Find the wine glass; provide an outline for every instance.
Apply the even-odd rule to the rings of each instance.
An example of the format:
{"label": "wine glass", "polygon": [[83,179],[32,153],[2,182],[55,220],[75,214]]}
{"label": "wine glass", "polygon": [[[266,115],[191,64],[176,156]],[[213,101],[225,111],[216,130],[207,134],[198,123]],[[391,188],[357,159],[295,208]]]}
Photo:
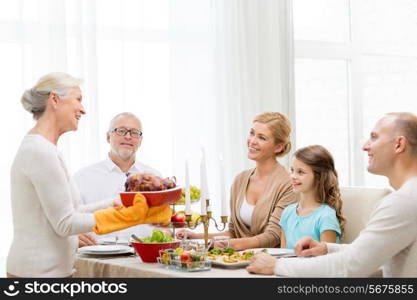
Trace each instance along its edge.
{"label": "wine glass", "polygon": [[213,247],[216,248],[222,249],[227,248],[230,246],[230,237],[228,236],[215,236],[213,239]]}

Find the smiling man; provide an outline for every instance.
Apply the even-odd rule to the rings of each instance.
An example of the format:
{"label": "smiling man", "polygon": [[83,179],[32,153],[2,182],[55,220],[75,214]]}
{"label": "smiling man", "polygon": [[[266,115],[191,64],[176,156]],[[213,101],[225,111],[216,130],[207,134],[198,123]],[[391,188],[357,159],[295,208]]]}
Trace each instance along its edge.
{"label": "smiling man", "polygon": [[[110,145],[110,151],[107,159],[84,168],[78,171],[74,176],[76,182],[80,191],[83,204],[87,204],[103,200],[107,198],[118,199],[120,191],[124,191],[124,185],[129,174],[142,173],[150,173],[158,176],[162,176],[159,172],[152,168],[136,160],[136,153],[142,142],[142,125],[139,119],[133,113],[125,112],[117,115],[111,120],[106,137],[107,141]],[[144,224],[133,227],[123,230],[100,236],[105,237],[114,236],[127,238],[133,233],[139,236],[151,235],[152,230],[152,226]],[[97,235],[91,234],[79,235],[80,241],[80,246],[96,244]]]}
{"label": "smiling man", "polygon": [[318,256],[310,259],[296,258],[282,258],[277,260],[269,255],[260,255],[255,257],[247,269],[250,273],[273,274],[295,277],[364,277],[372,275],[382,266],[383,277],[417,277],[417,116],[410,113],[389,113],[377,122],[363,148],[368,154],[368,172],[387,177],[395,191],[382,199],[375,208],[366,226],[351,244],[343,244],[321,243],[307,237],[301,238],[295,247],[295,251],[298,256]]}

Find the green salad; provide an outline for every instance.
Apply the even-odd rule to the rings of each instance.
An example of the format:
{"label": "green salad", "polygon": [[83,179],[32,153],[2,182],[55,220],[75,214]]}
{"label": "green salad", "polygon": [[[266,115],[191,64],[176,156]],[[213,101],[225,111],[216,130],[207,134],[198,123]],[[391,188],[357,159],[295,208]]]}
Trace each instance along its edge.
{"label": "green salad", "polygon": [[148,243],[153,243],[172,242],[176,240],[172,237],[165,234],[161,230],[155,229],[154,229],[151,236],[146,237],[142,238],[143,242]]}

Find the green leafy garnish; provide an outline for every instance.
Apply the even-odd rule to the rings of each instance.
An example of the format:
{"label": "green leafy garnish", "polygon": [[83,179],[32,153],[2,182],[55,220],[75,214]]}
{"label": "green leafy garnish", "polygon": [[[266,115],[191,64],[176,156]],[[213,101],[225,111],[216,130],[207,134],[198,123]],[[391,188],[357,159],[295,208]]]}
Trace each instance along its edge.
{"label": "green leafy garnish", "polygon": [[154,229],[151,236],[142,238],[142,240],[146,243],[156,243],[169,242],[173,242],[174,240],[175,239],[171,237],[164,234],[161,230],[155,229]]}
{"label": "green leafy garnish", "polygon": [[235,249],[230,247],[226,247],[223,249],[223,253],[227,253],[232,254],[235,252]]}
{"label": "green leafy garnish", "polygon": [[215,255],[220,255],[222,254],[222,250],[218,248],[213,248],[215,249],[211,249],[210,248],[209,253]]}

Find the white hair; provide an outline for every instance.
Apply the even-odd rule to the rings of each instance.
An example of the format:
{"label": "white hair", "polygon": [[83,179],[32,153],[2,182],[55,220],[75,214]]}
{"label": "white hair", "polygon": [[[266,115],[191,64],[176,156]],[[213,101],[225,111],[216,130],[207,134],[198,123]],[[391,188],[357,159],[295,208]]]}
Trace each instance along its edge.
{"label": "white hair", "polygon": [[62,98],[65,98],[70,90],[74,88],[79,87],[83,80],[75,78],[68,74],[60,72],[54,72],[43,76],[39,79],[35,86],[25,91],[21,98],[21,102],[24,108],[28,111],[33,114],[33,117],[36,121],[40,118],[46,109],[47,104],[47,100],[51,92],[52,92],[58,95]]}
{"label": "white hair", "polygon": [[139,121],[141,128],[142,126],[142,124],[138,117],[134,114],[130,112],[123,112],[118,114],[114,117],[112,119],[110,122],[109,127],[109,131],[110,131],[115,128],[114,127],[117,120],[122,117],[129,117],[137,119]]}

